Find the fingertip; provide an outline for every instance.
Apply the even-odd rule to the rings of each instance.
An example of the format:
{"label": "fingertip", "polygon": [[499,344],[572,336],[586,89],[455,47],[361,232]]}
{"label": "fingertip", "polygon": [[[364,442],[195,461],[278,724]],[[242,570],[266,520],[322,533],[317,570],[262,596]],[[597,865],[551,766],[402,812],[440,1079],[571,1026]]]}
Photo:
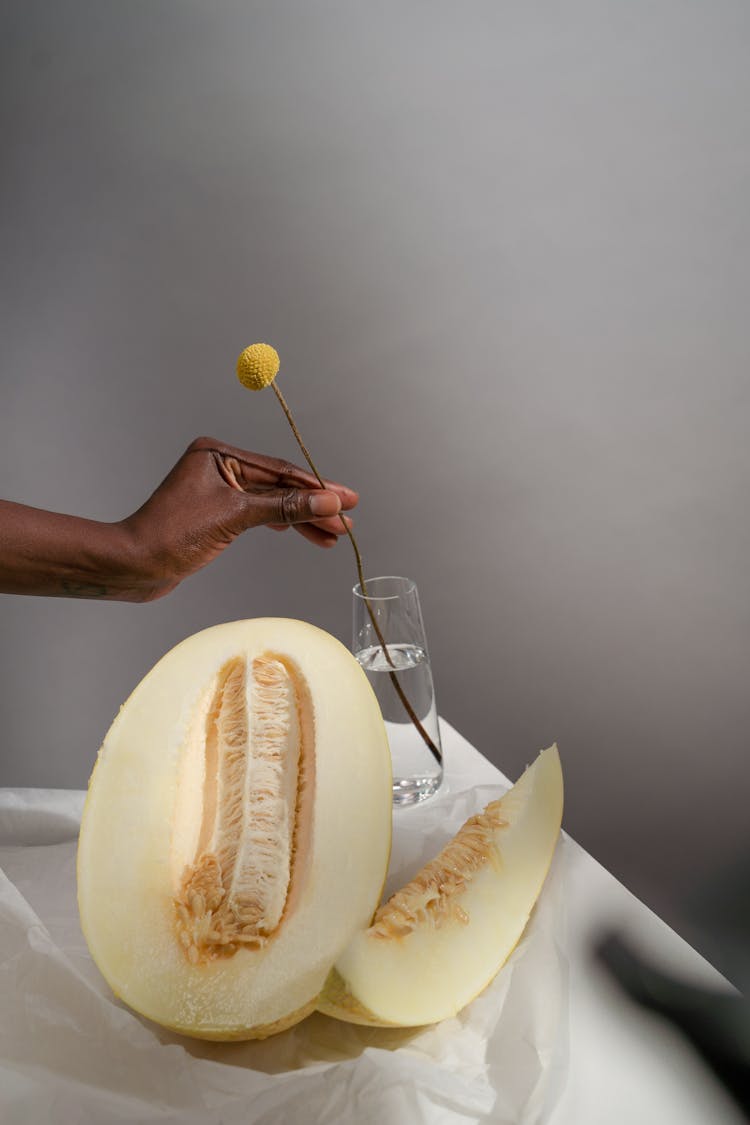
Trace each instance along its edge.
{"label": "fingertip", "polygon": [[317,535],[309,535],[308,538],[317,545],[325,549],[329,549],[335,546],[338,541],[338,537],[332,533],[322,532],[317,528]]}
{"label": "fingertip", "polygon": [[313,516],[320,517],[328,517],[337,515],[340,512],[342,505],[340,497],[334,492],[330,491],[323,491],[313,495],[310,499],[310,510]]}
{"label": "fingertip", "polygon": [[324,486],[326,490],[334,492],[340,499],[342,506],[347,509],[356,506],[359,500],[359,493],[348,486],[332,481],[325,481]]}

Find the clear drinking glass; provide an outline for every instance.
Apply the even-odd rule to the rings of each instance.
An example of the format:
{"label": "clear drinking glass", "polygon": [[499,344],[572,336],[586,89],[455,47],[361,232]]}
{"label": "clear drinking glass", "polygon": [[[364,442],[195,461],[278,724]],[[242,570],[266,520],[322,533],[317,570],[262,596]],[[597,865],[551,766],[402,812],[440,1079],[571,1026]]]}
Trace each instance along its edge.
{"label": "clear drinking glass", "polygon": [[[442,754],[433,681],[424,627],[416,584],[409,578],[389,576],[365,579],[366,599],[359,583],[353,588],[353,653],[364,670],[380,705],[390,745],[393,769],[393,804],[399,806],[410,805],[425,800],[438,790],[443,776]],[[410,717],[409,708],[418,721],[421,731]],[[380,638],[373,622],[373,615],[380,631]]]}

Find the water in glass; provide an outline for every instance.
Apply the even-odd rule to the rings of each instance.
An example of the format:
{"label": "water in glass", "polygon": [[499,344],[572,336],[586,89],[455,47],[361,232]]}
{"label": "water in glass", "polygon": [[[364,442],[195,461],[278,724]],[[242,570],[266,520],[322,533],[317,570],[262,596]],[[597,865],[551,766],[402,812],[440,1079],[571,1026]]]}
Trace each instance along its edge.
{"label": "water in glass", "polygon": [[[376,634],[367,606],[358,586],[354,589],[354,654],[365,672],[378,700],[385,724],[391,751],[393,770],[393,800],[395,805],[409,805],[425,800],[436,792],[442,781],[442,754],[433,681],[416,586],[407,578],[366,579],[367,599],[386,643],[388,658]],[[395,680],[398,684],[433,745],[432,750],[412,721],[394,685]]]}

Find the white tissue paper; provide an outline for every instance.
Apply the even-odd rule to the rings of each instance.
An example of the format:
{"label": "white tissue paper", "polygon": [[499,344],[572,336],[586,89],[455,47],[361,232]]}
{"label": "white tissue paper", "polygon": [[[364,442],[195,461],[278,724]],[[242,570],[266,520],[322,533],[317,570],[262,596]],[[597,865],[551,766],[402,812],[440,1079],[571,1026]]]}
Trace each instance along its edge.
{"label": "white tissue paper", "polygon": [[[75,875],[76,837],[85,794],[77,791],[0,790],[0,1120],[5,1125],[107,1125],[111,1122],[158,1122],[188,1125],[278,1125],[338,1121],[360,1125],[455,1125],[486,1121],[498,1125],[537,1125],[545,1120],[564,1084],[567,1058],[567,980],[563,932],[565,840],[560,840],[551,870],[521,942],[489,987],[455,1018],[425,1028],[393,1030],[358,1027],[315,1014],[288,1031],[260,1042],[206,1043],[171,1033],[135,1014],[113,996],[89,956],[78,922]],[[470,770],[452,774],[449,789],[419,807],[395,812],[393,851],[386,892],[394,891],[439,850],[467,818],[505,791],[505,784],[471,784]]]}

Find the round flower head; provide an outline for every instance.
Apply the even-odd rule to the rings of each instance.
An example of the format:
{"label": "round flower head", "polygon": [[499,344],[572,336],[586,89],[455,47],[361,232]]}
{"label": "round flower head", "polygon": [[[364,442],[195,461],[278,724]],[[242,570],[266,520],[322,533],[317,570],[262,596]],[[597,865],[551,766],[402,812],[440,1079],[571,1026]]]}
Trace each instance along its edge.
{"label": "round flower head", "polygon": [[237,375],[240,382],[248,389],[259,390],[271,384],[278,373],[280,366],[280,361],[277,351],[271,346],[264,343],[256,343],[245,348],[238,358],[237,363]]}

